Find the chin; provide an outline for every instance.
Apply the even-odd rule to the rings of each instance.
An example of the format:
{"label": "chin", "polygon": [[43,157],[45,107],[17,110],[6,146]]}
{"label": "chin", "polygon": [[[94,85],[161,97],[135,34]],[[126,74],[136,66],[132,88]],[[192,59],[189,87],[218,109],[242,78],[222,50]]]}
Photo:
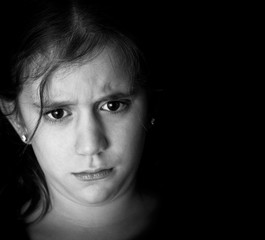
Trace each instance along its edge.
{"label": "chin", "polygon": [[83,202],[87,203],[88,204],[99,204],[99,205],[112,200],[115,195],[113,192],[114,191],[103,189],[105,190],[99,189],[86,189],[86,192],[82,194],[83,196],[82,195]]}

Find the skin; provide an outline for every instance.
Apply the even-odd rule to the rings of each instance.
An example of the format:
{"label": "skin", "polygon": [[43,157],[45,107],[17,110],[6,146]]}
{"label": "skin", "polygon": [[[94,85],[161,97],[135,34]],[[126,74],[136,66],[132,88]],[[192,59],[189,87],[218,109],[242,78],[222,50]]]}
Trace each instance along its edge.
{"label": "skin", "polygon": [[[54,73],[50,80],[45,97],[44,112],[41,123],[31,143],[36,156],[46,178],[51,195],[53,209],[41,223],[47,227],[53,222],[54,226],[59,224],[66,226],[71,222],[81,226],[107,226],[109,221],[119,222],[127,216],[139,217],[139,214],[145,207],[134,190],[135,176],[140,160],[145,138],[146,99],[144,91],[140,89],[136,91],[130,91],[131,87],[129,77],[117,67],[111,51],[107,49],[93,60],[80,66],[75,66],[61,69]],[[19,105],[21,113],[20,122],[24,123],[23,127],[29,134],[33,131],[40,112],[40,102],[38,94],[38,89],[41,79],[26,85],[19,98]],[[101,169],[111,169],[111,173],[101,179],[91,181],[82,181],[72,174],[87,171],[97,171]]]}

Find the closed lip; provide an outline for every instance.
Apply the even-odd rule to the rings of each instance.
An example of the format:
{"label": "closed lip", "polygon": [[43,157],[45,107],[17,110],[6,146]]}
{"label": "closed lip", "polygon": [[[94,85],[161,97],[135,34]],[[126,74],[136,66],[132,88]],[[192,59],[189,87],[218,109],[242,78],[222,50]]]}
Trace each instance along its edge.
{"label": "closed lip", "polygon": [[103,168],[105,169],[101,168],[100,169],[90,170],[74,173],[72,173],[76,178],[82,181],[91,181],[103,179],[109,176],[112,172],[113,168],[107,168],[109,169]]}
{"label": "closed lip", "polygon": [[97,168],[99,169],[88,170],[80,172],[75,172],[71,174],[77,175],[82,174],[80,175],[85,174],[94,174],[99,172],[104,171],[112,170],[112,168]]}

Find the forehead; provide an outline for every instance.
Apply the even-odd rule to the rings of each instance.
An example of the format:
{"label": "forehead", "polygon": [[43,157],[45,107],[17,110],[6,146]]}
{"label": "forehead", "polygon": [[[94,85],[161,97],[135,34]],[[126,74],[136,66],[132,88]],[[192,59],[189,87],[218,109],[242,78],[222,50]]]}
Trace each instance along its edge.
{"label": "forehead", "polygon": [[[99,96],[115,91],[130,91],[132,87],[130,76],[121,68],[110,50],[105,50],[94,59],[83,64],[82,65],[72,64],[60,68],[51,75],[46,83],[44,94],[44,98],[54,98],[65,97],[74,98],[82,96],[93,98]],[[41,78],[32,83],[29,90],[33,93],[32,95],[35,100],[39,99],[39,87],[43,79]]]}

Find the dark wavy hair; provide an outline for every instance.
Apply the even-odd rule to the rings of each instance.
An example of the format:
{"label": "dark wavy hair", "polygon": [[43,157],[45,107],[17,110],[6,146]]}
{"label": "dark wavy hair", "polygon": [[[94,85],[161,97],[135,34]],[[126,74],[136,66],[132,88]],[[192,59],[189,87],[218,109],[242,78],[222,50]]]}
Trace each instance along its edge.
{"label": "dark wavy hair", "polygon": [[[57,70],[62,67],[67,67],[68,64],[83,64],[95,58],[106,48],[111,49],[115,56],[115,60],[129,75],[133,86],[143,86],[145,83],[141,66],[143,62],[142,55],[132,40],[123,33],[112,26],[112,19],[102,13],[96,4],[84,4],[88,1],[68,0],[59,1],[45,0],[21,0],[16,2],[15,8],[11,7],[9,18],[10,22],[6,24],[1,21],[2,30],[5,34],[4,36],[5,46],[4,52],[5,60],[4,65],[2,65],[4,76],[0,81],[0,100],[6,102],[13,103],[13,109],[2,109],[2,115],[19,114],[18,97],[23,88],[24,84],[42,77],[39,91],[41,106],[43,101],[45,87],[51,75]],[[25,219],[29,216],[41,205],[42,212],[36,220],[40,219],[49,211],[50,205],[50,197],[44,174],[41,169],[30,145],[26,145],[23,149],[20,160],[17,165],[17,193],[19,197],[18,214],[21,219]],[[42,110],[34,131],[30,137],[32,140],[41,120]]]}

